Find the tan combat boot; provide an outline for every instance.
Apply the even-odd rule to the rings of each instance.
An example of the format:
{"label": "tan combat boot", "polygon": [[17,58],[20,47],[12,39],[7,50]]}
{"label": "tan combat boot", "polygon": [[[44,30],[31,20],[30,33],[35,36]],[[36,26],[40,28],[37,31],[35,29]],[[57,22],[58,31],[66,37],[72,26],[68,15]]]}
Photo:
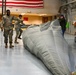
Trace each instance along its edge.
{"label": "tan combat boot", "polygon": [[8,46],[6,42],[5,44],[5,48],[8,48]]}
{"label": "tan combat boot", "polygon": [[19,42],[15,41],[16,44],[19,44]]}
{"label": "tan combat boot", "polygon": [[15,42],[14,43],[18,44],[20,42],[17,42],[17,37],[15,37]]}
{"label": "tan combat boot", "polygon": [[11,42],[9,47],[12,48],[14,47],[12,44]]}
{"label": "tan combat boot", "polygon": [[18,44],[20,42],[17,42],[16,39],[14,43]]}

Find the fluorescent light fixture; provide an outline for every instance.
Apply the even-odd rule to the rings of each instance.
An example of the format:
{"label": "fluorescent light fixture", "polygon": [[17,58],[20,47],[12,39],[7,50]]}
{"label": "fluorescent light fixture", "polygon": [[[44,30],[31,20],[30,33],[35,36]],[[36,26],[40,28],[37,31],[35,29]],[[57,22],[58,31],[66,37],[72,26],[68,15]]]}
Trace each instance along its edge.
{"label": "fluorescent light fixture", "polygon": [[25,15],[25,13],[21,13],[21,15]]}
{"label": "fluorescent light fixture", "polygon": [[41,14],[38,16],[46,16],[48,14]]}

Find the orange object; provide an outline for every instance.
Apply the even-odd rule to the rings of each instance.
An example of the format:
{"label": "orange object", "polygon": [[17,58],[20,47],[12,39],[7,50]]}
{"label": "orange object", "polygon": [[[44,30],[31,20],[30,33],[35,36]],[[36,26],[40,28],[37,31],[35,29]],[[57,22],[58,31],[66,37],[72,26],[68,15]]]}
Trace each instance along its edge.
{"label": "orange object", "polygon": [[74,25],[75,28],[76,26],[76,22],[75,21],[73,25]]}

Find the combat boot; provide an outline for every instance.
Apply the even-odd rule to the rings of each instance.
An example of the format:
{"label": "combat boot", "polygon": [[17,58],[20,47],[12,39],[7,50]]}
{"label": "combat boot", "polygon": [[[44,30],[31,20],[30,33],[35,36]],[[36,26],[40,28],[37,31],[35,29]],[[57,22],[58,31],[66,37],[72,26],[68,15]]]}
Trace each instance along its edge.
{"label": "combat boot", "polygon": [[9,47],[12,48],[14,47],[12,44],[11,42]]}
{"label": "combat boot", "polygon": [[17,38],[15,38],[15,42],[14,43],[18,44],[20,42],[17,42]]}
{"label": "combat boot", "polygon": [[20,43],[16,41],[15,41],[16,44]]}
{"label": "combat boot", "polygon": [[5,48],[8,48],[8,46],[6,42],[5,44]]}
{"label": "combat boot", "polygon": [[18,39],[23,39],[20,37],[18,37]]}

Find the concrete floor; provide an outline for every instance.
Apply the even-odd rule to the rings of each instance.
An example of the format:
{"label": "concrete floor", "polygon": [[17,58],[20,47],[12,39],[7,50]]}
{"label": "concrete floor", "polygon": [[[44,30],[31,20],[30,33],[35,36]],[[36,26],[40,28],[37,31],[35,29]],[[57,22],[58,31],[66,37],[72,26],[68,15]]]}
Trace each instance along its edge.
{"label": "concrete floor", "polygon": [[[14,48],[11,49],[9,48],[6,49],[4,46],[4,42],[2,41],[4,41],[3,36],[3,32],[0,31],[0,75],[50,75],[50,73],[41,61],[29,52],[28,51],[24,49],[23,45],[22,40],[19,40],[18,38],[19,44],[16,44],[12,43],[14,44]],[[13,40],[15,36],[15,31],[14,33]]]}
{"label": "concrete floor", "polygon": [[76,43],[74,41],[75,36],[73,35],[65,34],[65,38],[68,43],[70,46],[69,54],[71,66],[71,71],[76,71]]}
{"label": "concrete floor", "polygon": [[[6,49],[4,46],[3,32],[0,31],[0,75],[51,75],[49,71],[41,61],[29,52],[28,51],[24,49],[23,45],[22,40],[19,40],[18,38],[19,44],[15,44],[13,43],[15,47],[11,49],[9,48]],[[73,50],[73,53],[75,51],[76,53],[75,49],[76,51],[76,46],[74,42],[74,36],[68,35],[66,33],[65,38],[67,41],[71,46]],[[13,40],[15,36],[15,31],[14,33]],[[76,57],[76,54],[74,54],[75,55]]]}

